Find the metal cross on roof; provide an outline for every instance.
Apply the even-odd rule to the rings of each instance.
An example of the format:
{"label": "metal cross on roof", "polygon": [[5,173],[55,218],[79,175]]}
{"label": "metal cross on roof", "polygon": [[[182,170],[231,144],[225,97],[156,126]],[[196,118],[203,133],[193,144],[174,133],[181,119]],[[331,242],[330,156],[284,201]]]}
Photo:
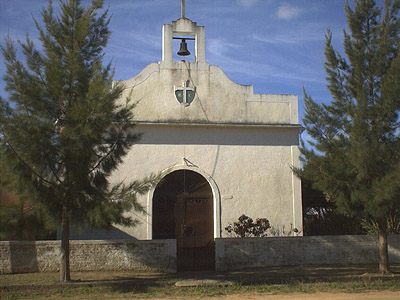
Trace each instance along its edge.
{"label": "metal cross on roof", "polygon": [[185,0],[182,0],[181,5],[181,14],[182,18],[185,18]]}

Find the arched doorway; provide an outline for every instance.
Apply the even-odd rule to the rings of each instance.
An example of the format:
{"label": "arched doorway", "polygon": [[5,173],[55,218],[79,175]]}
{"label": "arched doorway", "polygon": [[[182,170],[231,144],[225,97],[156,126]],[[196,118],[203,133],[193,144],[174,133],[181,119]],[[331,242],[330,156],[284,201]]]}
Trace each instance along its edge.
{"label": "arched doorway", "polygon": [[193,171],[187,170],[179,170],[166,175],[156,188],[153,195],[152,218],[152,233],[153,239],[177,239],[177,267],[178,271],[188,271],[215,270],[215,252],[213,228],[214,228],[213,215],[213,203],[212,190],[206,179],[201,175]]}

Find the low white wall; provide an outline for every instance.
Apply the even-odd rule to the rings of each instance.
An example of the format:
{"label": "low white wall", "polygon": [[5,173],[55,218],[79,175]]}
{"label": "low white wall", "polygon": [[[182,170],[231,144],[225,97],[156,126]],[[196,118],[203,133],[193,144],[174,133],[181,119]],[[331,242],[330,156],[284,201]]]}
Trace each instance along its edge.
{"label": "low white wall", "polygon": [[[363,236],[317,236],[295,237],[263,238],[240,238],[216,239],[216,270],[235,270],[245,268],[273,266],[296,265],[302,265],[351,264],[359,264],[378,263],[379,259],[378,237],[373,235]],[[400,235],[391,235],[388,237],[389,243],[389,257],[390,263],[400,263]]]}
{"label": "low white wall", "polygon": [[[370,236],[318,236],[266,238],[219,238],[215,239],[216,249],[216,271],[235,270],[246,268],[293,265],[365,264],[379,262],[378,237],[370,234]],[[154,270],[168,272],[176,272],[176,240],[111,240],[107,241],[71,241],[71,271],[120,270]],[[0,273],[42,272],[55,271],[59,270],[60,241],[47,241],[27,242],[10,241],[12,242],[0,242]],[[389,235],[389,257],[390,263],[400,263],[400,235]]]}
{"label": "low white wall", "polygon": [[[176,240],[149,240],[143,241],[131,240],[109,241],[70,241],[70,263],[72,271],[118,270],[148,270],[170,272],[176,272]],[[55,271],[59,271],[60,253],[60,241],[9,241],[0,243],[0,273],[44,272]]]}

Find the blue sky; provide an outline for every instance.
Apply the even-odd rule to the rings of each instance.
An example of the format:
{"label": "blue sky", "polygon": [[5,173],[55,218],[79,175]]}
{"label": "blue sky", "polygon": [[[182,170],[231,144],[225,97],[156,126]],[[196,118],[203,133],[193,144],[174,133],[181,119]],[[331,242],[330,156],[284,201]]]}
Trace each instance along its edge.
{"label": "blue sky", "polygon": [[[345,0],[186,0],[186,17],[201,26],[205,26],[206,34],[206,61],[212,65],[217,65],[234,81],[240,84],[253,84],[255,93],[294,94],[299,96],[300,119],[304,112],[302,91],[303,86],[316,102],[330,102],[330,96],[326,86],[324,67],[324,36],[328,28],[332,31],[334,44],[337,50],[342,51],[343,31],[346,26],[346,18],[344,8]],[[116,68],[115,79],[127,79],[137,75],[147,64],[161,60],[161,32],[163,24],[168,24],[180,17],[181,11],[181,0],[105,0],[105,6],[109,6],[112,17],[110,27],[112,34],[106,51],[105,62],[112,60]],[[40,20],[40,9],[47,5],[48,0],[0,0],[0,30],[1,44],[4,44],[4,38],[8,33],[13,40],[24,39],[27,31],[37,43],[37,33],[32,17]],[[5,69],[2,57],[0,57],[0,77],[4,75]],[[5,96],[3,83],[0,83],[1,95]],[[58,1],[54,0],[54,8],[58,7]],[[352,7],[354,1],[349,0]],[[382,0],[376,2],[382,5]]]}

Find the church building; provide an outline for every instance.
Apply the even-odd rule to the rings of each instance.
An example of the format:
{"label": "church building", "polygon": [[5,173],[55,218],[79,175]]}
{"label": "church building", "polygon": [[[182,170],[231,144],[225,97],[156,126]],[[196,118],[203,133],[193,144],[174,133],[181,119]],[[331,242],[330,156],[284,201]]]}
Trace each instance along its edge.
{"label": "church building", "polygon": [[[267,218],[275,229],[294,235],[302,235],[301,181],[292,171],[291,166],[299,166],[299,135],[301,128],[298,119],[298,100],[296,95],[253,94],[253,86],[240,85],[230,80],[219,67],[207,64],[205,54],[205,28],[185,18],[183,5],[181,18],[162,27],[162,59],[157,63],[151,63],[136,76],[123,82],[125,91],[121,98],[131,97],[136,104],[134,115],[137,132],[143,133],[141,140],[131,147],[130,151],[113,176],[113,180],[129,182],[147,175],[161,173],[162,179],[153,189],[139,199],[147,211],[147,215],[141,217],[141,223],[133,228],[117,227],[125,234],[140,240],[163,239],[177,239],[177,269],[190,269],[188,256],[206,269],[211,269],[215,255],[214,240],[218,238],[231,237],[224,228],[244,214],[252,218]],[[173,40],[179,40],[181,47],[179,51],[180,60],[173,60]],[[194,43],[194,61],[184,61],[189,52],[185,46],[189,43]],[[132,217],[137,218],[137,213],[132,212]]]}

